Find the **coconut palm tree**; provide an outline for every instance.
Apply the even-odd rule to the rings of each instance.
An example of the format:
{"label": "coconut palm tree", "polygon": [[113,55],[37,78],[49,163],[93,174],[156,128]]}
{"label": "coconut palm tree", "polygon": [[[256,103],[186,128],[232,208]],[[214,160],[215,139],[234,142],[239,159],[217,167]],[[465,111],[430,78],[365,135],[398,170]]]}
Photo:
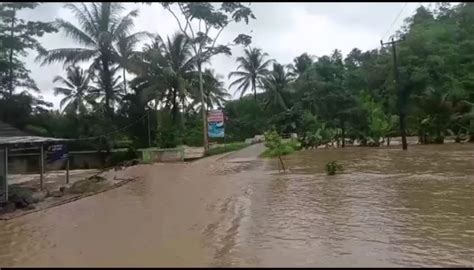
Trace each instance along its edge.
{"label": "coconut palm tree", "polygon": [[[126,94],[125,90],[121,82],[122,76],[118,75],[120,66],[114,66],[110,71],[112,76],[110,81],[112,89],[111,93],[109,95],[109,104],[113,112],[122,99]],[[103,71],[100,67],[96,72],[93,77],[93,81],[97,84],[90,90],[91,96],[96,102],[98,99],[98,103],[95,105],[102,104],[106,104],[105,85]]]}
{"label": "coconut palm tree", "polygon": [[[60,19],[56,19],[56,26],[60,29],[70,38],[82,46],[78,48],[64,48],[54,49],[47,51],[42,51],[36,60],[42,60],[42,65],[57,62],[64,62],[64,64],[72,64],[80,62],[88,62],[92,60],[92,64],[90,69],[96,69],[100,66],[102,70],[101,75],[104,86],[105,98],[105,106],[109,116],[113,116],[113,109],[111,105],[111,99],[113,94],[112,77],[112,67],[116,61],[114,48],[113,44],[122,37],[130,35],[131,30],[134,25],[133,18],[137,17],[139,11],[133,10],[124,16],[120,15],[124,9],[123,4],[112,2],[104,2],[100,3],[92,3],[87,6],[83,3],[79,4],[66,4],[65,8],[71,10],[76,18],[79,22],[79,27],[67,21]],[[134,33],[136,38],[146,34],[145,32]]]}
{"label": "coconut palm tree", "polygon": [[[266,53],[262,53],[261,49],[256,48],[244,49],[244,56],[236,58],[239,65],[236,71],[230,73],[228,77],[229,79],[235,76],[239,77],[231,83],[229,87],[237,86],[237,91],[241,92],[241,98],[245,93],[250,88],[254,94],[255,101],[257,89],[261,84],[261,80],[264,76],[268,74],[268,65],[274,60],[264,60],[269,55]],[[240,72],[239,69],[243,69]]]}
{"label": "coconut palm tree", "polygon": [[61,76],[57,76],[54,78],[53,83],[61,82],[64,86],[59,86],[54,88],[54,96],[62,95],[66,96],[60,101],[60,107],[62,111],[75,114],[84,114],[87,110],[87,104],[90,99],[90,92],[92,89],[90,85],[91,78],[90,74],[79,67],[75,66],[69,66],[66,71],[66,78]]}
{"label": "coconut palm tree", "polygon": [[127,88],[126,71],[133,70],[134,61],[139,57],[139,52],[135,50],[135,48],[140,39],[144,34],[152,38],[152,35],[147,33],[139,32],[131,35],[119,37],[118,41],[115,44],[115,50],[116,54],[115,56],[115,60],[122,69],[123,88],[125,92],[127,92]]}
{"label": "coconut palm tree", "polygon": [[170,38],[169,36],[165,41],[158,35],[154,42],[144,50],[137,66],[133,68],[138,77],[133,80],[133,85],[143,89],[143,94],[149,98],[154,98],[172,111],[173,121],[177,121],[181,103],[185,108],[186,98],[190,96],[189,84],[193,74],[195,61],[191,53],[189,40],[183,34],[177,33]]}
{"label": "coconut palm tree", "polygon": [[[206,103],[206,107],[209,108],[217,107],[222,108],[226,99],[230,98],[231,96],[224,87],[224,83],[221,75],[217,74],[211,69],[206,69],[203,74],[203,80],[204,98]],[[198,111],[202,110],[201,109],[200,95],[198,85],[198,75],[196,72],[194,78],[192,82],[192,90],[193,88],[192,97],[193,101],[189,108],[194,108]]]}
{"label": "coconut palm tree", "polygon": [[288,108],[287,103],[285,99],[286,94],[289,89],[290,83],[292,80],[292,74],[286,71],[284,66],[278,63],[273,63],[273,69],[267,76],[262,79],[262,83],[267,94],[264,108],[266,109],[269,105],[287,110]]}

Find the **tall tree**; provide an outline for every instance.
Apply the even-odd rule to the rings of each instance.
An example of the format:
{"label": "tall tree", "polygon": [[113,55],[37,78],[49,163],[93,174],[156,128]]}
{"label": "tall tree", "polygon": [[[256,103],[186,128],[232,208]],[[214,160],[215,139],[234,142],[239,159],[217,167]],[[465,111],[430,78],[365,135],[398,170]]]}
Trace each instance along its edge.
{"label": "tall tree", "polygon": [[239,77],[231,83],[229,87],[237,86],[237,90],[241,93],[241,97],[245,94],[248,89],[251,89],[254,94],[254,99],[257,100],[257,90],[261,85],[261,81],[269,72],[268,67],[273,60],[268,60],[264,59],[269,55],[266,53],[262,52],[262,50],[257,48],[250,48],[244,50],[244,56],[238,57],[236,60],[239,64],[236,71],[229,73],[229,79],[235,76]]}
{"label": "tall tree", "polygon": [[[223,2],[219,8],[208,2],[165,2],[161,5],[171,13],[176,20],[180,30],[191,42],[199,75],[199,86],[202,106],[203,132],[203,139],[205,151],[208,151],[207,128],[207,121],[205,101],[203,85],[204,81],[203,76],[203,64],[209,61],[215,55],[223,53],[230,55],[230,44],[226,45],[219,45],[217,42],[224,29],[231,23],[235,23],[244,22],[248,25],[249,19],[256,19],[250,8],[238,2]],[[234,45],[241,44],[247,46],[251,41],[250,35],[240,34],[234,40]],[[173,6],[177,6],[184,19],[178,19],[177,12],[173,11]]]}
{"label": "tall tree", "polygon": [[[56,25],[70,38],[84,47],[76,48],[63,48],[44,51],[38,58],[44,64],[62,61],[65,64],[74,64],[80,62],[86,62],[93,61],[90,69],[101,70],[100,74],[104,89],[105,95],[105,108],[107,113],[111,118],[113,115],[113,107],[111,103],[113,98],[112,69],[117,60],[114,56],[117,55],[113,45],[121,38],[129,35],[134,25],[133,19],[138,16],[138,10],[132,10],[124,16],[120,15],[124,9],[123,5],[119,3],[109,2],[104,2],[100,3],[93,3],[88,6],[84,4],[66,4],[65,8],[71,10],[76,18],[79,22],[79,26],[76,26],[70,22],[60,19],[56,19]],[[146,32],[134,33],[137,38],[142,35],[146,35]]]}
{"label": "tall tree", "polygon": [[262,81],[266,94],[265,106],[264,107],[265,109],[271,106],[280,110],[287,110],[289,106],[288,101],[288,95],[290,84],[292,80],[290,73],[286,71],[284,66],[275,62],[273,65],[273,69],[267,76],[262,79]]}

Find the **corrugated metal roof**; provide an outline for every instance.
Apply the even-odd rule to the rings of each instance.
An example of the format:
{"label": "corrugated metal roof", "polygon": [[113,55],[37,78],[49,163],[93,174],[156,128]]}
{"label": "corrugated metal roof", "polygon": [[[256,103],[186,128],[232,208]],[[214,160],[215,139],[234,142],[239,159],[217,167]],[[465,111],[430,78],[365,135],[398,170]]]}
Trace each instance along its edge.
{"label": "corrugated metal roof", "polygon": [[13,127],[1,121],[0,122],[0,145],[8,145],[31,144],[49,143],[58,142],[63,142],[68,141],[71,139],[56,138],[48,137],[32,136]]}
{"label": "corrugated metal roof", "polygon": [[46,143],[61,142],[70,141],[70,139],[55,138],[49,137],[29,136],[15,136],[13,137],[0,137],[0,145],[7,145],[28,144],[35,144]]}
{"label": "corrugated metal roof", "polygon": [[23,136],[30,136],[24,132],[19,130],[8,124],[1,121],[0,122],[0,137],[4,137]]}

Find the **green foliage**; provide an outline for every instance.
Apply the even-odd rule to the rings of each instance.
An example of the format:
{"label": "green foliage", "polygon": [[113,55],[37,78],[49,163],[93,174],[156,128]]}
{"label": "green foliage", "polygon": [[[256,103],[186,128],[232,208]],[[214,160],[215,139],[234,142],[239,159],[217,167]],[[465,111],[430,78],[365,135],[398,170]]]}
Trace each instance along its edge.
{"label": "green foliage", "polygon": [[342,165],[339,164],[335,161],[331,161],[326,164],[326,171],[328,175],[335,175],[337,171],[341,171],[343,170]]}
{"label": "green foliage", "polygon": [[387,116],[384,112],[381,104],[374,101],[374,100],[370,95],[365,92],[361,92],[359,98],[359,105],[365,114],[367,118],[368,126],[368,132],[365,134],[377,144],[381,138],[387,135],[392,128],[392,121],[391,116]]}
{"label": "green foliage", "polygon": [[1,3],[0,8],[0,95],[11,96],[16,92],[23,91],[28,91],[39,92],[37,85],[29,76],[30,71],[26,68],[23,56],[27,56],[29,50],[41,51],[43,49],[37,38],[41,37],[46,33],[57,32],[56,28],[51,23],[25,20],[18,17],[18,12],[27,9],[34,9],[40,4],[34,3],[11,2],[13,3]]}
{"label": "green foliage", "polygon": [[279,157],[293,153],[297,147],[297,144],[293,142],[284,142],[280,135],[279,136],[277,132],[273,130],[272,131],[268,131],[264,133],[265,141],[265,145],[268,149],[261,155],[264,157]]}

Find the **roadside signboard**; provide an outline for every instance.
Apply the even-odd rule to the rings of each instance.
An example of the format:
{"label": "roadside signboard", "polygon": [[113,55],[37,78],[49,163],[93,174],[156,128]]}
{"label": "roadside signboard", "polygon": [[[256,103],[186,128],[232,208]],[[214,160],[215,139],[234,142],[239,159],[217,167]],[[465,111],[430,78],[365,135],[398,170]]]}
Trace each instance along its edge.
{"label": "roadside signboard", "polygon": [[208,126],[208,136],[211,138],[220,138],[224,137],[225,133],[224,124],[224,115],[222,111],[223,110],[213,110],[208,112],[207,120]]}
{"label": "roadside signboard", "polygon": [[48,147],[47,156],[47,162],[50,163],[59,160],[66,159],[68,155],[67,146],[64,144],[55,144],[57,145],[52,145]]}

